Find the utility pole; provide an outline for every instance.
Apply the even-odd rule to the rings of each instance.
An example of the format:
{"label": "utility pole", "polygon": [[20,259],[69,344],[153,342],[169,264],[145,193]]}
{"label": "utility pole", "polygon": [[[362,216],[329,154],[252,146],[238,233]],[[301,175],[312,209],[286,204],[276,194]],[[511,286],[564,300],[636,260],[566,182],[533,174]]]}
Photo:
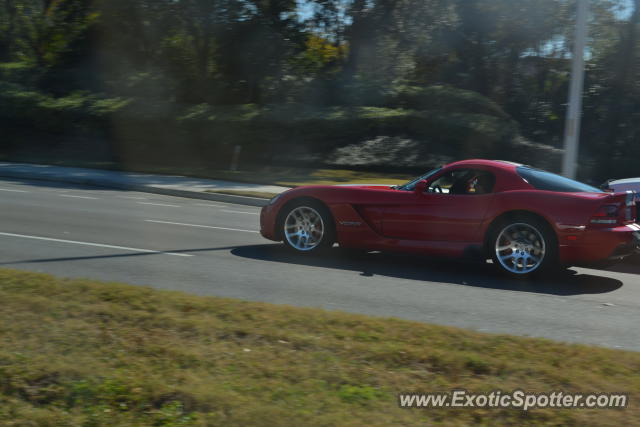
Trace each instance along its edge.
{"label": "utility pole", "polygon": [[577,4],[577,10],[575,35],[572,58],[571,78],[567,111],[565,122],[564,141],[564,152],[562,166],[562,172],[564,176],[574,179],[576,175],[582,106],[582,97],[584,81],[584,52],[586,43],[587,31],[587,21],[589,10],[589,0],[576,0]]}

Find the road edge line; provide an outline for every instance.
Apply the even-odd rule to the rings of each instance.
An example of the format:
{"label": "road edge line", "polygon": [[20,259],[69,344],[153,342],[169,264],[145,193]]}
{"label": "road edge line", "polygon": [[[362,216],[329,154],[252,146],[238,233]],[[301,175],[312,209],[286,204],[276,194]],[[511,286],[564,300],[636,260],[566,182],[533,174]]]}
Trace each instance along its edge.
{"label": "road edge line", "polygon": [[267,206],[269,199],[262,198],[216,193],[200,192],[135,184],[128,184],[105,181],[98,179],[76,177],[54,176],[35,176],[28,174],[12,171],[8,171],[0,169],[0,177],[30,180],[59,182],[76,184],[141,192],[179,197],[223,202],[258,207]]}

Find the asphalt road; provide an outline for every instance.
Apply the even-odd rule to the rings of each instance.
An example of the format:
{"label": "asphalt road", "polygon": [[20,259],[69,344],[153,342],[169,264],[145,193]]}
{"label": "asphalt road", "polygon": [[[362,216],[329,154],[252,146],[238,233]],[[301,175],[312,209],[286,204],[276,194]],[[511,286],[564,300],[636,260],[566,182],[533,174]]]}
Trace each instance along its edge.
{"label": "asphalt road", "polygon": [[499,277],[490,266],[378,253],[349,255],[337,248],[325,256],[291,255],[281,245],[264,240],[258,233],[259,208],[183,198],[34,181],[0,180],[0,266],[59,275],[130,283],[201,294],[404,318],[424,322],[463,327],[479,331],[541,337],[639,351],[640,345],[640,265],[621,264],[608,271],[574,268],[559,276],[542,281],[523,282]]}

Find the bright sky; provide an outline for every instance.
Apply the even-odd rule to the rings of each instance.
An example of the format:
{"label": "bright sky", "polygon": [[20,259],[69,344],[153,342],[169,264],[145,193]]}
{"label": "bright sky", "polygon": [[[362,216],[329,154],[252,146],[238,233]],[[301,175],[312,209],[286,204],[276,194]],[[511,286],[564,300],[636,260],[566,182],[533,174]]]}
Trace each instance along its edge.
{"label": "bright sky", "polygon": [[633,10],[633,0],[622,0],[623,6],[622,10],[618,12],[618,17],[621,19],[628,19],[631,14]]}
{"label": "bright sky", "polygon": [[[313,14],[313,0],[297,0],[298,8],[298,18],[301,22],[307,19]],[[627,19],[631,14],[633,10],[633,0],[621,0],[621,9],[617,13],[619,19]],[[600,1],[598,0],[590,0],[593,1]]]}

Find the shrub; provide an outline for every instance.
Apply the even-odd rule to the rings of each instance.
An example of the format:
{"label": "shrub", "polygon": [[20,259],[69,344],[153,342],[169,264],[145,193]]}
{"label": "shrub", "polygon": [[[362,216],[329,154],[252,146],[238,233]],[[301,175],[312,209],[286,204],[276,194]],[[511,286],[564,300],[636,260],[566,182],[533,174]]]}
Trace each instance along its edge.
{"label": "shrub", "polygon": [[[447,87],[405,88],[395,94],[392,103],[397,107],[315,107],[296,105],[256,105],[214,106],[206,104],[184,106],[166,102],[142,100],[110,99],[83,92],[74,93],[64,97],[51,97],[14,83],[0,81],[0,122],[7,131],[7,139],[37,145],[38,141],[65,140],[81,135],[88,141],[79,148],[88,152],[96,147],[98,140],[108,141],[111,160],[146,164],[227,167],[235,145],[243,146],[241,161],[243,166],[272,164],[287,165],[294,163],[298,166],[328,164],[330,155],[337,149],[383,137],[410,139],[420,146],[416,151],[421,157],[428,156],[453,158],[476,157],[499,157],[518,141],[518,126],[494,104],[477,94]],[[38,133],[43,137],[21,138],[25,132]]]}
{"label": "shrub", "polygon": [[496,103],[476,92],[440,85],[423,87],[415,86],[398,86],[391,90],[386,99],[386,104],[398,108],[403,108],[417,110],[427,110],[438,111],[444,113],[462,113],[481,114],[498,117],[506,120],[510,120],[510,116],[499,107]]}

